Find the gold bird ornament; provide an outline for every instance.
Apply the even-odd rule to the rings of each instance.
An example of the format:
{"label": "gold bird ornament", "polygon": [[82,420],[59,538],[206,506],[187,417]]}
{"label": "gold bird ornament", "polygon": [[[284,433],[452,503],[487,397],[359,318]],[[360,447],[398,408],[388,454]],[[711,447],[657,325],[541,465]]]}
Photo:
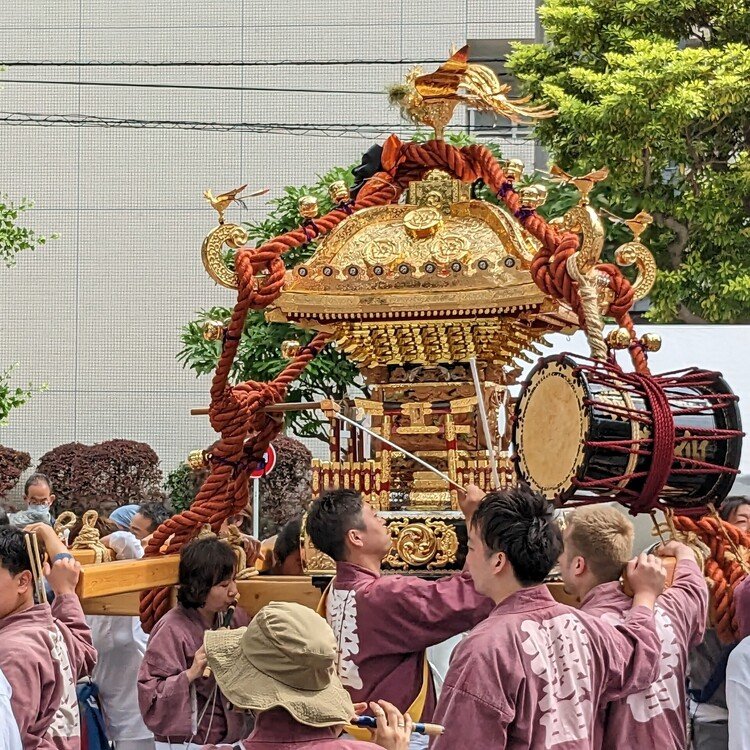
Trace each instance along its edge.
{"label": "gold bird ornament", "polygon": [[246,208],[243,198],[256,197],[260,196],[268,192],[269,188],[258,189],[244,196],[240,196],[247,186],[246,184],[234,189],[223,193],[217,196],[213,195],[210,189],[204,191],[203,196],[212,207],[216,210],[219,215],[219,224],[224,224],[224,214],[228,207],[234,202]]}
{"label": "gold bird ornament", "polygon": [[630,219],[623,220],[623,222],[630,230],[637,240],[653,221],[653,217],[648,213],[644,211],[640,211],[638,214]]}
{"label": "gold bird ornament", "polygon": [[467,44],[456,52],[433,73],[424,74],[420,67],[413,68],[407,75],[404,83],[397,84],[389,88],[389,98],[392,105],[399,107],[404,118],[416,124],[428,125],[434,129],[436,139],[442,140],[445,128],[450,121],[456,106],[461,103],[471,109],[482,111],[491,111],[515,123],[552,117],[557,113],[543,105],[528,105],[532,97],[513,99],[509,97],[511,87],[507,84],[501,84],[495,72],[485,66],[468,62],[469,48]]}
{"label": "gold bird ornament", "polygon": [[550,170],[550,174],[564,184],[572,184],[578,191],[583,199],[587,202],[589,193],[598,182],[605,180],[610,173],[606,167],[593,171],[581,176],[575,176],[566,172],[556,165],[553,165]]}

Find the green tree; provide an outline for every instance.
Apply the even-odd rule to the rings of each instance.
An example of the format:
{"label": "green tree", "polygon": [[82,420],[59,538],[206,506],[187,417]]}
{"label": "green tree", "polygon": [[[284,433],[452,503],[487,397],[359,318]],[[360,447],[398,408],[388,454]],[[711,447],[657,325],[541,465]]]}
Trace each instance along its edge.
{"label": "green tree", "polygon": [[560,114],[538,126],[537,136],[563,170],[582,173],[607,164],[611,175],[595,196],[617,214],[629,215],[643,208],[656,218],[645,236],[661,270],[651,297],[650,319],[662,322],[747,322],[750,318],[750,45],[750,5],[744,0],[547,0],[539,13],[548,40],[543,44],[517,45],[507,65],[531,94],[551,101]]}
{"label": "green tree", "polygon": [[[36,234],[33,230],[18,223],[22,213],[32,208],[34,204],[24,198],[17,205],[6,195],[1,195],[0,200],[0,260],[8,268],[12,268],[16,263],[16,256],[22,251],[35,249],[47,243],[47,238]],[[18,367],[18,362],[0,370],[0,426],[8,423],[11,411],[25,404],[32,395],[34,387],[30,384],[24,387],[12,385],[12,374]],[[52,234],[51,238],[56,239],[57,235]]]}

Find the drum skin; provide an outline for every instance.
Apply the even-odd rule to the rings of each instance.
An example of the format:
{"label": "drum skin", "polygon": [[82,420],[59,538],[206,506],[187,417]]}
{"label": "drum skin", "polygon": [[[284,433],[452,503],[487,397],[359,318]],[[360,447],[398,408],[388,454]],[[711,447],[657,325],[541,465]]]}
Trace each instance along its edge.
{"label": "drum skin", "polygon": [[[649,403],[646,396],[619,380],[617,367],[570,355],[558,355],[540,360],[528,377],[516,405],[513,433],[516,472],[519,478],[547,497],[563,503],[577,500],[590,501],[593,496],[625,502],[639,493],[646,480],[645,476],[627,477],[633,474],[647,474],[651,463],[650,443],[643,443],[651,436]],[[717,505],[729,494],[740,459],[742,441],[739,407],[727,382],[717,374],[712,374],[710,387],[670,386],[668,393],[675,424],[675,456],[669,478],[660,495],[663,505],[676,508],[698,508],[711,503]],[[724,469],[715,473],[686,470],[689,465],[680,459],[694,459]],[[726,439],[713,439],[702,434],[687,440],[697,430],[732,430],[738,433]],[[698,407],[699,413],[674,414],[681,409]],[[714,404],[716,393],[729,395],[718,406]]]}

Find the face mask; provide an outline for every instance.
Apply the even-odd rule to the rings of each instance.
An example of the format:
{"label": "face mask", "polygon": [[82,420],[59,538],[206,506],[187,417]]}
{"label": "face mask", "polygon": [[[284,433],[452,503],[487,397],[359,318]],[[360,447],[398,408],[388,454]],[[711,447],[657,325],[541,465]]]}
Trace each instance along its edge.
{"label": "face mask", "polygon": [[49,509],[47,505],[44,504],[40,505],[32,504],[28,506],[28,511],[34,513],[44,515],[49,515]]}

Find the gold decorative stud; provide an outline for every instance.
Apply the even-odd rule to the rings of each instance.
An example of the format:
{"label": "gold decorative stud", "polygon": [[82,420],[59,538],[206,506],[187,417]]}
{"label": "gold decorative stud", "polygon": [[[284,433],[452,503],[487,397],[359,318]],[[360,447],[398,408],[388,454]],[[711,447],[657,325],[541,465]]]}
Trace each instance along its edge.
{"label": "gold decorative stud", "polygon": [[631,340],[631,335],[627,328],[620,327],[609,332],[606,338],[607,345],[612,349],[619,350],[626,349],[630,346]]}
{"label": "gold decorative stud", "polygon": [[524,162],[519,159],[514,158],[506,161],[503,168],[506,176],[509,180],[516,180],[520,179],[524,171]]}
{"label": "gold decorative stud", "polygon": [[301,216],[307,219],[314,219],[318,214],[318,202],[316,197],[312,195],[308,195],[301,197],[298,201],[298,210]]}
{"label": "gold decorative stud", "polygon": [[193,471],[198,471],[207,467],[207,463],[204,451],[200,449],[191,451],[188,455],[186,463]]}
{"label": "gold decorative stud", "polygon": [[346,184],[343,180],[337,180],[330,184],[328,189],[331,200],[336,204],[349,200],[349,190]]}
{"label": "gold decorative stud", "polygon": [[202,334],[205,341],[221,341],[225,335],[226,327],[220,321],[207,321],[202,327]]}
{"label": "gold decorative stud", "polygon": [[443,225],[443,218],[441,213],[438,209],[431,207],[421,207],[408,212],[404,217],[403,221],[405,229],[410,236],[416,239],[424,239],[435,235]]}
{"label": "gold decorative stud", "polygon": [[660,335],[653,333],[646,333],[641,336],[640,341],[641,344],[646,351],[652,352],[656,352],[660,350],[662,346],[662,339]]}
{"label": "gold decorative stud", "polygon": [[521,188],[519,191],[518,190],[522,208],[528,208],[535,209],[543,205],[547,199],[547,188],[539,183]]}
{"label": "gold decorative stud", "polygon": [[282,342],[280,349],[282,357],[286,359],[292,359],[298,355],[300,350],[300,343],[295,340],[286,340]]}

